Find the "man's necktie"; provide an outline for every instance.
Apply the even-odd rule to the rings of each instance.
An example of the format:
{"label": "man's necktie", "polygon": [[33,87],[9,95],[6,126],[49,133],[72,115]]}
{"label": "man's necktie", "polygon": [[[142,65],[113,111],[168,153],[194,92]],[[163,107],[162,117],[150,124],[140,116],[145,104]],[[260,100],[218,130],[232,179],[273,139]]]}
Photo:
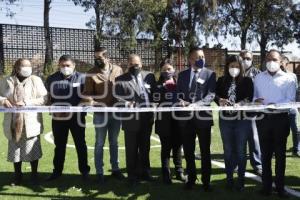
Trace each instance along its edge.
{"label": "man's necktie", "polygon": [[191,99],[192,102],[195,102],[196,98],[197,90],[196,92],[197,88],[197,84],[198,72],[196,69],[194,72],[194,75],[192,80],[190,89]]}

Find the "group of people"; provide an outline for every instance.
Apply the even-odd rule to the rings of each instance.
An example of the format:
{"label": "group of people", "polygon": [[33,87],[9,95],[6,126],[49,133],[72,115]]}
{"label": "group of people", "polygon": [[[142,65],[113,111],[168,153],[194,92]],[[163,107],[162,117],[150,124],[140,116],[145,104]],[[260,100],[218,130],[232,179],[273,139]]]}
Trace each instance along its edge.
{"label": "group of people", "polygon": [[[9,108],[15,107],[48,105],[59,106],[71,106],[86,105],[100,107],[146,108],[154,105],[164,107],[176,107],[210,106],[214,102],[220,106],[241,106],[251,104],[264,105],[296,102],[297,77],[285,70],[287,62],[278,50],[269,51],[266,58],[266,70],[262,72],[253,66],[253,53],[244,49],[239,55],[228,56],[223,75],[216,80],[216,73],[206,67],[204,51],[200,48],[192,48],[188,55],[188,68],[177,74],[171,59],[166,59],[161,64],[161,71],[158,81],[153,73],[143,69],[142,61],[139,55],[133,54],[129,55],[127,68],[124,73],[122,68],[110,62],[106,48],[95,48],[95,66],[85,74],[75,71],[75,60],[69,55],[62,55],[59,60],[59,70],[48,77],[44,84],[40,78],[32,74],[32,65],[28,59],[18,59],[14,65],[12,75],[1,80],[0,89],[0,105]],[[140,180],[149,181],[155,180],[151,174],[150,159],[150,140],[153,124],[161,142],[161,165],[162,181],[167,184],[172,184],[172,174],[170,170],[171,151],[175,169],[176,179],[185,183],[186,190],[194,189],[197,178],[195,159],[196,137],[200,147],[202,185],[205,192],[211,191],[211,138],[213,122],[212,111],[155,112],[128,112],[124,113],[102,112],[94,113],[93,121],[95,128],[95,146],[94,155],[97,177],[100,184],[105,183],[103,165],[103,150],[107,134],[108,135],[112,176],[120,180],[125,178],[119,168],[118,139],[121,127],[124,131],[127,175],[130,186],[136,186]],[[227,186],[229,190],[243,191],[247,159],[247,143],[249,147],[250,162],[254,170],[262,176],[263,186],[260,194],[268,196],[272,194],[272,157],[275,153],[275,178],[276,190],[280,197],[287,197],[284,186],[287,139],[291,128],[293,133],[294,149],[295,156],[300,156],[299,133],[296,122],[298,110],[266,110],[258,112],[228,110],[219,112],[219,125],[223,145]],[[15,172],[14,184],[19,185],[22,180],[22,162],[30,162],[32,170],[32,181],[38,184],[38,163],[42,155],[40,135],[43,131],[43,122],[41,113],[27,112],[29,113],[5,113],[3,125],[5,135],[8,140],[8,161],[13,163]],[[72,134],[78,157],[78,166],[83,179],[87,179],[90,172],[87,156],[87,147],[85,139],[85,113],[52,113],[52,129],[55,146],[53,162],[53,171],[46,181],[52,181],[62,176],[69,130]],[[186,164],[186,171],[182,165],[182,147]],[[237,170],[238,178],[234,182],[234,171]]]}

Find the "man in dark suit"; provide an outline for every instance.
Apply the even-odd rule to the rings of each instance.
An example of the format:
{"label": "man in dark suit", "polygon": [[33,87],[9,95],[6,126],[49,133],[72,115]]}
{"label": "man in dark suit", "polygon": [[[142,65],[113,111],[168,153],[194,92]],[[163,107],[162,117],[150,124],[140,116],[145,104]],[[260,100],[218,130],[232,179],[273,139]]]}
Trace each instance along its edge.
{"label": "man in dark suit", "polygon": [[[148,181],[154,181],[150,173],[150,163],[149,159],[150,145],[150,139],[154,118],[154,113],[148,112],[146,113],[122,113],[122,125],[125,135],[126,161],[126,165],[129,182],[132,185],[136,185],[138,178]],[[128,63],[128,72],[116,78],[115,92],[115,96],[119,101],[119,105],[127,107],[150,107],[153,100],[153,94],[156,87],[156,83],[154,74],[150,72],[142,70],[142,63],[140,57],[137,55],[133,54],[129,56]]]}
{"label": "man in dark suit", "polygon": [[[212,111],[200,111],[198,112],[179,112],[177,115],[181,129],[185,157],[187,165],[187,171],[188,179],[186,183],[186,189],[192,189],[197,179],[195,161],[195,141],[197,135],[198,137],[201,154],[201,168],[203,188],[206,191],[210,191],[211,161],[210,145],[211,141],[211,127],[213,124]],[[205,58],[203,50],[199,48],[192,48],[188,54],[189,69],[183,71],[179,73],[177,85],[177,95],[180,105],[185,107],[188,106],[202,105],[209,106],[214,99],[215,95],[216,79],[216,74],[212,71],[204,67],[205,65]]]}

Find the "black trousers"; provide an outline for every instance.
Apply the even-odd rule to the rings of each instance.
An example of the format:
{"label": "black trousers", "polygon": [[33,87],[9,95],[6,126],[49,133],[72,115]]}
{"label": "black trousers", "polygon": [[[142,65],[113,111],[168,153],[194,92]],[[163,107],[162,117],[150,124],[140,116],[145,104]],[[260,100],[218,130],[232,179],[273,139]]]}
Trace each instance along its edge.
{"label": "black trousers", "polygon": [[182,165],[182,158],[181,153],[182,141],[180,132],[177,127],[177,130],[173,129],[172,128],[171,133],[165,134],[167,133],[162,133],[159,135],[161,143],[161,158],[162,172],[167,174],[170,170],[170,156],[172,150],[173,160],[176,172],[183,172]]}
{"label": "black trousers", "polygon": [[181,127],[181,132],[183,140],[183,145],[186,162],[186,168],[188,177],[188,181],[193,183],[197,180],[195,161],[195,142],[196,136],[198,137],[200,149],[201,157],[201,173],[202,175],[201,180],[204,185],[210,185],[211,169],[211,154],[210,150],[211,138],[211,126],[207,126],[199,127],[198,119],[192,118],[194,119],[189,120],[184,127]]}
{"label": "black trousers", "polygon": [[142,128],[138,129],[140,130],[132,131],[124,130],[125,141],[126,163],[128,178],[133,179],[138,178],[138,176],[147,175],[151,174],[150,173],[150,161],[149,157],[150,149],[150,140],[152,129],[152,124],[154,123],[149,124],[145,123]]}
{"label": "black trousers", "polygon": [[63,169],[64,165],[66,150],[66,143],[67,145],[69,131],[71,132],[75,145],[78,158],[78,164],[81,174],[89,173],[90,169],[88,165],[87,156],[87,148],[85,138],[85,126],[80,126],[79,121],[85,125],[85,114],[79,114],[75,113],[70,120],[52,120],[52,128],[54,139],[55,147],[53,163],[54,167],[53,173],[62,174]]}
{"label": "black trousers", "polygon": [[276,173],[275,180],[276,188],[279,192],[284,190],[284,183],[286,163],[286,152],[287,138],[289,134],[290,129],[289,124],[289,118],[287,112],[282,114],[265,114],[264,119],[256,121],[260,143],[261,150],[262,156],[262,173],[263,189],[271,191],[272,187],[272,157],[275,152],[275,175]]}

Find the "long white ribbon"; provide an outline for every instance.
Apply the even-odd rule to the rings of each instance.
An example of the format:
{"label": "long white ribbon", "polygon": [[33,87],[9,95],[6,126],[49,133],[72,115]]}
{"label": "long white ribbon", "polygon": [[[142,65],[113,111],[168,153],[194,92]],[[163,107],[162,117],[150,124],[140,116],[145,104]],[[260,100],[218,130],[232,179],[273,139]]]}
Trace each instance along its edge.
{"label": "long white ribbon", "polygon": [[78,112],[106,112],[125,113],[148,112],[168,112],[191,111],[253,111],[276,110],[287,110],[293,108],[300,108],[300,102],[293,103],[287,103],[267,105],[259,105],[251,104],[253,105],[235,106],[224,106],[226,107],[218,106],[220,107],[214,106],[201,106],[179,107],[153,107],[135,108],[113,107],[104,107],[82,106],[32,106],[16,107],[10,108],[0,107],[0,112],[7,113],[33,112],[44,113],[54,113],[63,112],[67,113]]}

